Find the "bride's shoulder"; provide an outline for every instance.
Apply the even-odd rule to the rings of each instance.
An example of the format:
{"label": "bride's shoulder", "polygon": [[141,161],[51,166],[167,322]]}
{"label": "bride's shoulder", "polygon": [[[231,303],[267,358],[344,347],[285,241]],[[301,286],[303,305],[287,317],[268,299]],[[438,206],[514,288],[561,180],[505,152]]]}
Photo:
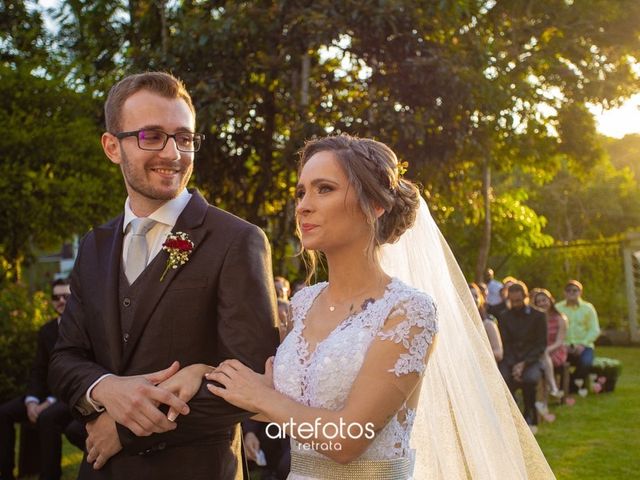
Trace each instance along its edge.
{"label": "bride's shoulder", "polygon": [[418,312],[429,317],[435,317],[437,314],[437,305],[434,299],[429,293],[413,287],[398,279],[393,278],[393,299],[396,309],[401,309],[406,312]]}

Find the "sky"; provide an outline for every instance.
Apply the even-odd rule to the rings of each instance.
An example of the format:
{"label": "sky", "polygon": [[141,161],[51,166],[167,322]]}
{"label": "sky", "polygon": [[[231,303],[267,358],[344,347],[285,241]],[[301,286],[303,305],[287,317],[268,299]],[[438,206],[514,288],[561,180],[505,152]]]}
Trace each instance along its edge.
{"label": "sky", "polygon": [[636,94],[626,101],[621,107],[605,111],[601,107],[595,106],[590,108],[596,119],[598,132],[610,137],[621,138],[627,134],[636,133],[640,133],[640,94]]}

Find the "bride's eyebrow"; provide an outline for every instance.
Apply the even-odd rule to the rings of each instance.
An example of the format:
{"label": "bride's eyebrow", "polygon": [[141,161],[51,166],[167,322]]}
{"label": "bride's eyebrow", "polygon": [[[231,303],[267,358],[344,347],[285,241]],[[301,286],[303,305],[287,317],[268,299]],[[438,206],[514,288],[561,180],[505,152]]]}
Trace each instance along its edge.
{"label": "bride's eyebrow", "polygon": [[340,184],[336,181],[328,178],[317,178],[313,180],[310,183],[311,186],[315,186],[322,183],[327,183],[338,186]]}

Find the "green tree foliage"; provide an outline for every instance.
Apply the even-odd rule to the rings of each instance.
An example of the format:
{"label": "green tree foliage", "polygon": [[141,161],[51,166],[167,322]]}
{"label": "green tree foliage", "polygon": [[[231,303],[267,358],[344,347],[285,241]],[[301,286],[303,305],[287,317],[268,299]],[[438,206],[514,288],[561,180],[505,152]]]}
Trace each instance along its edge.
{"label": "green tree foliage", "polygon": [[29,63],[36,65],[46,62],[47,54],[44,40],[44,27],[42,19],[38,12],[33,10],[33,6],[22,0],[0,0],[0,63],[15,65],[19,63]]}
{"label": "green tree foliage", "polygon": [[44,294],[40,291],[33,296],[25,286],[18,284],[9,284],[0,289],[0,362],[3,366],[0,372],[0,404],[18,395],[24,395],[36,347],[37,331],[52,315],[52,311],[47,302]]}
{"label": "green tree foliage", "polygon": [[609,138],[604,140],[604,147],[610,158],[612,163],[616,168],[620,169],[625,167],[631,170],[636,181],[640,186],[640,134],[631,134],[619,139]]}
{"label": "green tree foliage", "polygon": [[4,25],[0,45],[0,159],[0,201],[4,207],[0,211],[0,255],[4,272],[1,278],[19,281],[22,264],[29,261],[34,248],[51,246],[74,235],[86,232],[92,225],[105,219],[121,201],[122,188],[114,167],[102,156],[99,140],[100,131],[96,124],[101,115],[98,105],[89,94],[76,91],[69,86],[62,74],[64,69],[59,59],[46,49],[53,44],[43,28],[40,12],[22,2],[11,2],[0,6],[8,16],[1,16]]}
{"label": "green tree foliage", "polygon": [[34,246],[44,247],[85,232],[93,225],[114,212],[114,206],[120,204],[122,188],[115,167],[104,158],[99,143],[100,132],[93,120],[96,116],[94,102],[73,91],[58,81],[38,77],[28,72],[0,66],[0,128],[3,132],[0,141],[2,160],[0,164],[0,201],[3,207],[0,213],[0,254],[9,261],[9,274],[15,281],[19,279],[21,263],[30,256]]}
{"label": "green tree foliage", "polygon": [[564,162],[552,181],[537,189],[532,205],[534,209],[548,220],[546,232],[561,242],[569,242],[581,239],[597,239],[608,238],[630,230],[637,229],[640,225],[640,187],[629,168],[618,169],[613,166],[611,160],[607,157],[598,162],[594,167],[584,170],[572,162]]}
{"label": "green tree foliage", "polygon": [[542,231],[545,221],[531,205],[535,195],[527,189],[553,179],[564,161],[572,161],[586,173],[601,157],[592,119],[584,107],[586,102],[614,105],[640,87],[631,65],[639,57],[640,3],[634,0],[595,0],[588,2],[550,0],[497,2],[484,0],[354,2],[350,1],[236,1],[66,0],[59,19],[61,26],[58,42],[71,69],[70,81],[103,99],[108,82],[127,73],[150,69],[167,69],[185,79],[197,105],[199,127],[208,137],[197,161],[195,183],[216,203],[264,227],[272,240],[279,273],[288,273],[285,258],[294,251],[292,187],[295,181],[296,152],[310,135],[344,131],[372,136],[388,143],[411,165],[409,176],[425,184],[433,211],[449,233],[467,268],[481,267],[491,250],[526,255],[550,240]]}

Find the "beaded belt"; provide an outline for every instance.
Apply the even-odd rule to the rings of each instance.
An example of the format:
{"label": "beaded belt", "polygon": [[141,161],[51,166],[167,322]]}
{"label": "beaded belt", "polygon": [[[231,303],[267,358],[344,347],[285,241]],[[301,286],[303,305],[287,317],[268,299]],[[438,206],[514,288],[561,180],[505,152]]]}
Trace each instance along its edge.
{"label": "beaded belt", "polygon": [[356,460],[347,464],[341,464],[328,459],[315,456],[302,454],[291,451],[291,467],[290,472],[296,474],[324,480],[406,480],[410,478],[412,470],[412,463],[410,459],[405,457],[385,460]]}

